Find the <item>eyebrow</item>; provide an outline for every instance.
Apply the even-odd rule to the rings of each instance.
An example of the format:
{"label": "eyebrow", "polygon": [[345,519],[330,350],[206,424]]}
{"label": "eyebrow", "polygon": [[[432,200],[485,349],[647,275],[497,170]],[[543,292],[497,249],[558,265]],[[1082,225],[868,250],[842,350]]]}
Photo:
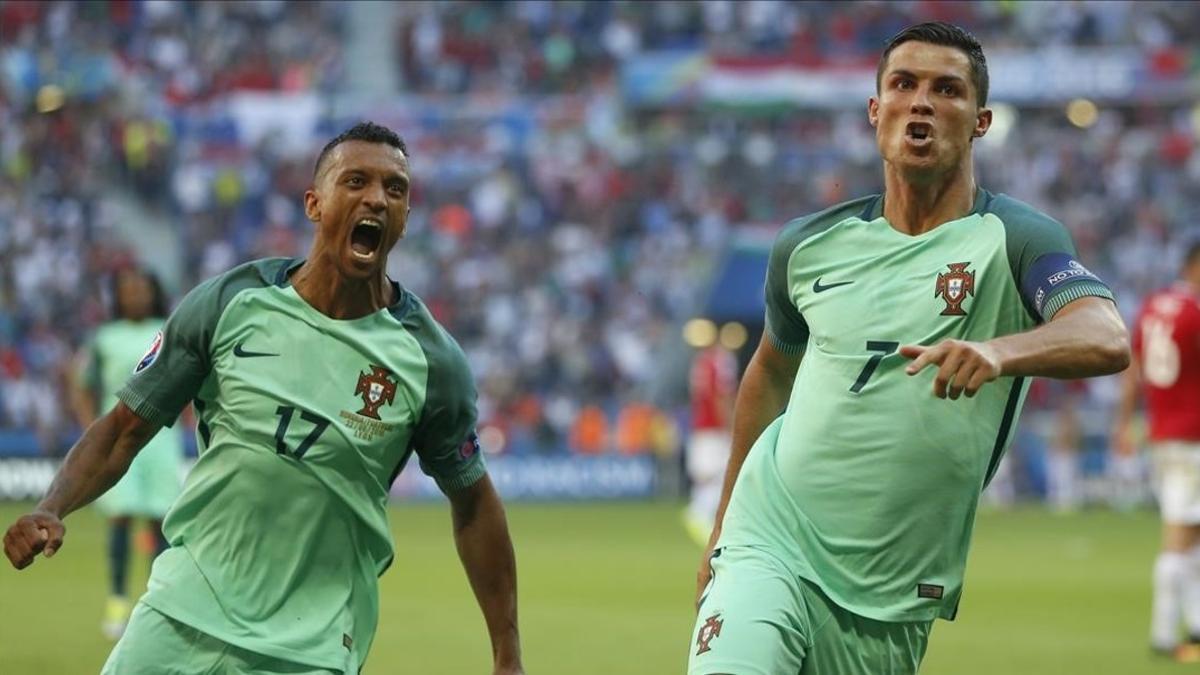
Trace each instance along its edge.
{"label": "eyebrow", "polygon": [[[350,168],[341,170],[336,177],[339,181],[354,175],[366,176],[371,173],[369,170],[358,168]],[[384,182],[390,182],[395,181],[401,183],[406,190],[410,185],[410,180],[406,175],[399,173],[390,173],[384,176]]]}
{"label": "eyebrow", "polygon": [[[912,79],[920,79],[920,76],[910,71],[902,69],[896,69],[887,74],[888,80],[898,77],[906,77]],[[943,74],[932,77],[937,82],[946,82],[948,81],[965,84],[966,80],[962,76],[951,74]]]}

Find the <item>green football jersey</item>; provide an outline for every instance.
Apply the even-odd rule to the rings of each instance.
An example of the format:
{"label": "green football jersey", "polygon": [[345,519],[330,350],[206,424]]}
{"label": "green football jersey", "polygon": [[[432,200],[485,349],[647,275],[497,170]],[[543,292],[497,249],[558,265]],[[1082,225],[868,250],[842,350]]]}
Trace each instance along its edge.
{"label": "green football jersey", "polygon": [[197,411],[200,455],[163,527],[171,547],[155,561],[145,602],[166,615],[238,647],[280,659],[356,673],[374,639],[379,607],[377,580],[395,556],[386,510],[389,487],[413,452],[444,492],[462,489],[478,481],[486,472],[474,431],[476,390],[463,352],[417,297],[396,285],[396,304],[356,320],[334,320],[315,310],[290,286],[289,275],[303,260],[269,259],[246,264],[201,284],[186,296],[166,325],[158,352],[149,355],[120,396],[136,413],[153,422],[169,425],[190,400]]}
{"label": "green football jersey", "polygon": [[[176,431],[162,431],[154,436],[140,451],[122,479],[96,501],[96,507],[110,515],[137,515],[161,519],[179,493],[184,451],[182,436]],[[118,402],[117,395],[146,354],[147,346],[154,344],[163,324],[161,319],[149,318],[141,321],[117,320],[101,325],[87,346],[83,371],[84,384],[95,394],[99,412],[107,412]]]}
{"label": "green football jersey", "polygon": [[1010,441],[1027,388],[1025,378],[1001,378],[985,385],[973,398],[939,399],[932,394],[936,366],[909,377],[899,345],[932,345],[949,338],[979,341],[1032,329],[1074,299],[1087,296],[1112,297],[1107,287],[1074,259],[1074,247],[1064,226],[1019,201],[980,190],[971,213],[917,236],[900,233],[883,218],[881,195],[848,202],[788,224],[772,246],[766,285],[767,336],[779,350],[803,356],[775,443],[756,443],[740,472],[724,523],[720,544],[765,547],[794,568],[798,575],[819,585],[839,605],[862,616],[887,621],[920,621],[955,615],[978,498]]}

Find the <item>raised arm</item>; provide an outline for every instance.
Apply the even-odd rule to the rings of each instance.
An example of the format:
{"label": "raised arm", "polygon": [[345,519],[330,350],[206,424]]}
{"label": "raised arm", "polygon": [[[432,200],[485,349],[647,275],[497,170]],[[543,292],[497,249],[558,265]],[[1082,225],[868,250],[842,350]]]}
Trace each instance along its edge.
{"label": "raised arm", "polygon": [[32,563],[38,553],[43,551],[48,559],[62,546],[65,530],[62,521],[68,514],[89,503],[109,489],[125,474],[138,451],[156,434],[160,427],[141,418],[123,403],[118,403],[112,410],[92,423],[73,447],[56,474],[46,495],[32,512],[19,518],[8,530],[4,538],[5,554],[16,569],[23,569]]}
{"label": "raised arm", "polygon": [[488,476],[484,476],[468,487],[447,493],[452,506],[454,536],[457,550],[485,620],[492,646],[494,675],[519,675],[523,674],[517,615],[516,566],[513,548],[502,503]]}
{"label": "raised arm", "polygon": [[934,394],[940,398],[958,399],[961,394],[971,397],[986,383],[999,377],[1035,376],[1069,379],[1106,375],[1123,371],[1131,360],[1128,333],[1114,304],[1109,299],[1089,296],[1065,304],[1046,324],[1031,330],[986,341],[945,340],[933,346],[906,345],[899,350],[902,355],[914,359],[907,368],[908,375],[915,375],[927,366],[938,366],[938,373],[934,381]]}
{"label": "raised arm", "polygon": [[697,573],[697,601],[711,578],[709,560],[721,532],[723,519],[733,488],[750,448],[766,428],[783,410],[786,406],[801,359],[801,355],[789,355],[778,350],[765,332],[748,365],[737,393],[734,409],[731,451],[724,478],[722,493],[712,532]]}

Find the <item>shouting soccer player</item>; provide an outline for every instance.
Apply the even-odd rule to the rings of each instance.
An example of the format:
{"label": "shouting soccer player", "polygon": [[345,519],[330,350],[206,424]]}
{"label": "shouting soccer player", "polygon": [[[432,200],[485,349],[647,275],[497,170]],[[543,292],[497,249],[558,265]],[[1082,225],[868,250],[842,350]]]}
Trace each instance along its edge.
{"label": "shouting soccer player", "polygon": [[63,517],[102,494],[127,470],[138,449],[191,400],[197,412],[200,456],[163,526],[171,547],[155,561],[148,588],[102,672],[123,675],[160,673],[165,662],[173,673],[358,673],[374,638],[379,611],[378,579],[395,557],[386,511],[389,486],[414,451],[452,503],[454,540],[490,632],[495,674],[522,673],[517,625],[515,562],[502,505],[486,473],[475,432],[475,389],[463,352],[417,297],[386,276],[387,254],[406,230],[411,179],[405,143],[389,129],[363,122],[330,141],[318,156],[312,187],[304,195],[305,214],[317,227],[308,259],[266,259],[243,265],[198,286],[180,304],[110,412],[91,425],[70,453],[38,508],[12,525],[4,538],[5,554],[21,569],[43,550],[48,558],[63,546]]}
{"label": "shouting soccer player", "polygon": [[[1147,297],[1134,326],[1134,365],[1123,376],[1122,394],[1114,420],[1113,442],[1119,453],[1128,457],[1136,453],[1131,434],[1131,424],[1140,389],[1145,393],[1155,486],[1162,522],[1162,549],[1154,565],[1151,634],[1152,649],[1182,662],[1200,662],[1200,240],[1188,247],[1179,279],[1172,285]],[[1181,642],[1179,636],[1181,617],[1186,628],[1187,640]]]}
{"label": "shouting soccer player", "polygon": [[989,130],[987,69],[982,49],[974,37],[952,24],[930,23],[911,27],[891,39],[879,62],[876,93],[867,108],[883,161],[885,193],[847,202],[787,224],[772,248],[766,282],[766,330],[741,384],[735,407],[733,451],[726,474],[721,513],[698,575],[698,614],[690,645],[690,675],[915,673],[924,654],[933,619],[955,617],[977,503],[1011,436],[1030,376],[1074,378],[1120,372],[1129,362],[1128,335],[1106,286],[1076,261],[1072,242],[1063,225],[1017,200],[975,186],[971,143]]}

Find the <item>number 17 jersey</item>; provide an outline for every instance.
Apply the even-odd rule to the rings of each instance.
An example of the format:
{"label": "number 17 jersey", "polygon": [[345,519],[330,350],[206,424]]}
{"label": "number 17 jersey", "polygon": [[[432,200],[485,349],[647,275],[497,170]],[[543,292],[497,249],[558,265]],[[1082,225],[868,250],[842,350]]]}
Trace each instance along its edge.
{"label": "number 17 jersey", "polygon": [[140,416],[154,423],[169,424],[190,400],[197,411],[200,454],[163,526],[171,547],[156,559],[143,602],[176,620],[226,642],[259,654],[345,673],[357,673],[373,639],[379,612],[377,580],[395,556],[386,510],[390,484],[413,452],[444,491],[463,489],[481,478],[485,471],[474,434],[475,390],[464,354],[415,296],[395,285],[395,304],[354,320],[335,320],[317,311],[298,295],[288,278],[302,260],[270,259],[246,264],[201,284],[185,297],[119,397]]}
{"label": "number 17 jersey", "polygon": [[936,365],[910,377],[904,370],[909,361],[897,353],[899,345],[933,345],[948,338],[981,341],[1034,328],[1071,301],[1087,296],[1112,297],[1106,286],[1074,259],[1075,250],[1064,226],[1014,199],[980,190],[969,214],[916,236],[900,233],[883,218],[883,195],[845,203],[786,225],[772,248],[766,284],[767,336],[781,352],[803,355],[786,410],[752,448],[735,484],[719,545],[762,547],[820,588],[839,606],[862,616],[885,621],[918,621],[954,617],[961,592],[963,572],[978,499],[1010,440],[1027,387],[1023,378],[1002,378],[985,385],[974,398],[938,399],[932,394]]}

